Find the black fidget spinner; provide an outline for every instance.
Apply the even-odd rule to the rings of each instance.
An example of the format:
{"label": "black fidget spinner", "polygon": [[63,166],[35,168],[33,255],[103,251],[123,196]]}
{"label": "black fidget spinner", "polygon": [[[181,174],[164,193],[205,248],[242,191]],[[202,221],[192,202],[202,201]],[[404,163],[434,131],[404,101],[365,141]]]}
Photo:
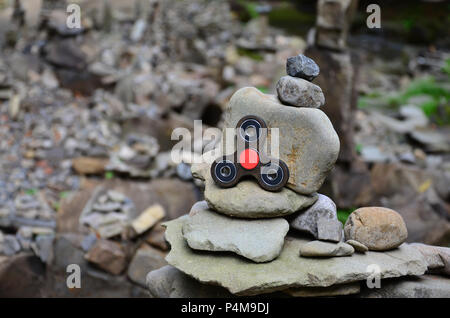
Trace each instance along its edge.
{"label": "black fidget spinner", "polygon": [[[263,151],[264,142],[267,136],[267,127],[264,120],[256,116],[250,115],[240,119],[236,126],[238,139],[237,144],[237,148],[232,155],[216,159],[211,166],[211,174],[215,182],[220,186],[226,188],[232,187],[238,183],[243,176],[254,176],[262,188],[269,191],[277,191],[284,187],[289,178],[289,170],[286,164],[281,159],[273,160]],[[241,147],[242,151],[238,150]]]}

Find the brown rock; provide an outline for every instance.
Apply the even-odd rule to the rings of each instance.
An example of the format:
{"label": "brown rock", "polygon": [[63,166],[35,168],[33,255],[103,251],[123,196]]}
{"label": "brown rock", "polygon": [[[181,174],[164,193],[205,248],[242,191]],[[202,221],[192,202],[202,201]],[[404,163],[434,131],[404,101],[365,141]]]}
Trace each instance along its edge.
{"label": "brown rock", "polygon": [[108,163],[108,159],[103,158],[87,157],[79,157],[72,160],[72,165],[75,171],[79,174],[101,174],[105,171],[105,167]]}
{"label": "brown rock", "polygon": [[170,248],[164,237],[165,229],[161,224],[162,223],[157,223],[151,230],[149,233],[146,238],[146,242],[153,246],[158,248],[164,251],[166,251]]}
{"label": "brown rock", "polygon": [[35,256],[30,253],[20,253],[9,257],[0,256],[0,297],[45,297],[45,265]]}
{"label": "brown rock", "polygon": [[344,227],[345,236],[346,240],[355,240],[367,246],[369,250],[376,250],[381,251],[396,248],[406,240],[408,233],[403,219],[400,214],[391,209],[380,207],[365,207],[356,210],[350,215]]}
{"label": "brown rock", "polygon": [[123,247],[119,244],[115,242],[108,240],[98,240],[85,256],[85,259],[92,263],[96,264],[100,268],[106,271],[115,275],[119,274],[126,268],[127,264],[127,260],[126,253]]}
{"label": "brown rock", "polygon": [[147,245],[143,245],[142,247],[138,249],[129,265],[128,272],[128,277],[134,282],[146,288],[146,277],[149,272],[160,268],[167,265],[167,263],[165,260],[165,253],[158,250]]}
{"label": "brown rock", "polygon": [[321,72],[315,80],[315,84],[321,87],[324,94],[326,103],[321,108],[330,119],[339,137],[341,146],[338,161],[352,163],[356,157],[355,145],[353,137],[354,129],[354,112],[356,111],[357,95],[355,85],[358,76],[357,69],[354,65],[357,65],[349,53],[324,50],[316,47],[310,47],[305,52],[306,55],[315,60],[320,67]]}

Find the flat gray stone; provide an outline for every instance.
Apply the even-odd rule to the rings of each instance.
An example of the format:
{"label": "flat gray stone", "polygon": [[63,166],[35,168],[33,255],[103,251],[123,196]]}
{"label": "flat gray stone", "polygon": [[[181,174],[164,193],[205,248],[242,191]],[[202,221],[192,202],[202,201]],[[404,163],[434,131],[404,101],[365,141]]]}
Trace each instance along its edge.
{"label": "flat gray stone", "polygon": [[418,250],[424,257],[428,265],[428,270],[436,270],[441,273],[448,275],[450,275],[450,248],[446,247],[428,245],[420,243],[411,243],[410,245]]}
{"label": "flat gray stone", "polygon": [[4,235],[3,241],[2,246],[3,244],[2,252],[4,255],[9,256],[13,255],[19,252],[21,249],[20,243],[14,235]]}
{"label": "flat gray stone", "polygon": [[266,191],[259,186],[256,181],[250,180],[244,180],[240,182],[235,186],[230,188],[222,188],[216,185],[210,174],[209,165],[205,164],[201,164],[202,168],[195,164],[191,168],[195,171],[194,175],[199,176],[205,181],[205,190],[204,195],[208,205],[211,209],[229,216],[243,218],[257,218],[276,217],[288,215],[313,204],[317,199],[317,195],[301,195],[285,187],[281,191],[277,192]]}
{"label": "flat gray stone", "polygon": [[283,249],[279,257],[271,262],[257,264],[231,254],[223,254],[199,252],[189,248],[182,234],[182,226],[188,216],[184,216],[166,223],[166,237],[172,248],[166,258],[167,262],[202,283],[222,286],[228,289],[231,293],[241,295],[256,295],[294,287],[325,287],[337,284],[343,284],[367,279],[372,274],[366,270],[368,265],[375,264],[379,265],[381,278],[399,277],[406,275],[422,275],[427,269],[426,263],[419,251],[405,244],[395,250],[383,253],[369,251],[365,254],[354,254],[350,257],[342,257],[322,259],[307,258],[298,256],[301,245],[307,243],[305,239],[287,238]]}
{"label": "flat gray stone", "polygon": [[[149,291],[151,297],[158,298],[229,298],[236,297],[223,287],[203,284],[170,265],[168,265],[159,269],[149,272],[147,276],[147,284]],[[325,297],[356,294],[360,292],[360,284],[357,282],[355,283],[334,285],[329,287],[305,287],[288,289],[281,292],[273,293],[268,296],[272,297],[279,297],[286,298],[287,295],[294,297]]]}
{"label": "flat gray stone", "polygon": [[278,97],[280,101],[287,105],[291,106],[302,107],[319,108],[325,104],[325,98],[323,93],[320,87],[308,81],[303,79],[290,76],[283,76],[278,80],[276,87]]}
{"label": "flat gray stone", "polygon": [[363,253],[369,250],[368,249],[364,244],[363,244],[357,241],[353,240],[347,240],[346,243],[352,246],[355,250],[355,251]]}
{"label": "flat gray stone", "polygon": [[328,242],[316,241],[312,241],[305,244],[300,247],[300,257],[330,257],[347,256],[351,256],[354,252],[354,248],[350,245],[342,242],[336,243],[338,244]]}
{"label": "flat gray stone", "polygon": [[[290,189],[302,194],[311,194],[318,191],[328,173],[333,167],[339,152],[339,139],[328,117],[321,110],[307,107],[287,107],[280,102],[276,96],[262,93],[252,86],[237,90],[231,98],[225,112],[224,121],[224,127],[235,128],[240,119],[249,114],[258,116],[264,120],[269,128],[278,128],[280,138],[279,147],[279,156],[289,167],[290,175],[287,185]],[[234,147],[226,144],[227,133],[225,129],[223,142],[225,155],[234,153]]]}
{"label": "flat gray stone", "polygon": [[218,286],[214,286],[203,284],[185,274],[171,265],[167,265],[159,269],[149,272],[146,279],[147,286],[151,297],[158,298],[226,298],[233,297],[233,295],[223,288]]}
{"label": "flat gray stone", "polygon": [[[324,195],[318,193],[318,198],[316,202],[304,211],[301,211],[291,217],[290,222],[291,228],[312,234],[317,239],[322,239],[322,238],[338,242],[342,240],[342,230],[339,234],[333,226],[333,232],[326,233],[327,221],[337,224],[336,222],[340,223],[337,217],[337,212],[335,203],[331,199]],[[319,237],[318,224],[321,223],[321,237]]]}
{"label": "flat gray stone", "polygon": [[302,54],[298,54],[300,55],[289,57],[287,60],[286,66],[286,70],[287,74],[291,76],[305,79],[311,81],[319,75],[320,69],[318,65],[310,58]]}
{"label": "flat gray stone", "polygon": [[283,247],[285,237],[289,229],[289,224],[285,219],[281,218],[250,220],[231,218],[210,210],[202,210],[189,217],[183,225],[182,229],[183,235],[190,247],[196,250],[215,251],[227,251],[235,253],[256,262],[266,262],[275,259],[280,253]]}
{"label": "flat gray stone", "polygon": [[450,298],[450,279],[443,277],[432,275],[426,275],[418,277],[407,277],[399,279],[385,280],[381,280],[381,288],[372,288],[374,289],[365,288],[361,293],[361,297],[368,298]]}

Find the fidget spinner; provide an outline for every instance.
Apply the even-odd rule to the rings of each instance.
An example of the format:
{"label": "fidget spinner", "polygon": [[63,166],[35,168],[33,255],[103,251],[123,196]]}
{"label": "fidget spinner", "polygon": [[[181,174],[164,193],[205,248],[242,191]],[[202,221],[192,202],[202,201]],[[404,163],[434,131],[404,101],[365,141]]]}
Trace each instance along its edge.
{"label": "fidget spinner", "polygon": [[216,159],[211,166],[211,174],[214,181],[221,187],[228,188],[237,184],[243,177],[250,176],[254,177],[262,188],[269,191],[277,191],[284,187],[289,178],[289,171],[287,165],[280,159],[274,160],[264,152],[263,148],[264,142],[267,136],[267,127],[264,120],[256,116],[250,115],[240,119],[236,126],[238,139],[237,148],[233,154]]}

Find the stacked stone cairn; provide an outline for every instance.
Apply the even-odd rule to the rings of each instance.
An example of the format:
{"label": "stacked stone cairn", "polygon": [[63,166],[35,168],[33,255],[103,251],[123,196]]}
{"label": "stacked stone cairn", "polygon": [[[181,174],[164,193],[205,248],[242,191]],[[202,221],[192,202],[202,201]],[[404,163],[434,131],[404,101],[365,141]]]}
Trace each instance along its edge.
{"label": "stacked stone cairn", "polygon": [[337,159],[340,146],[338,137],[328,117],[320,108],[325,102],[321,88],[311,82],[319,73],[319,67],[313,60],[303,55],[298,55],[287,59],[287,74],[278,81],[276,88],[278,96],[265,94],[252,87],[241,88],[233,95],[226,110],[224,127],[236,127],[237,122],[246,115],[255,115],[264,119],[268,127],[278,127],[280,139],[279,156],[289,167],[290,175],[287,185],[279,192],[264,191],[253,179],[244,179],[232,188],[220,188],[212,179],[209,164],[193,164],[192,176],[205,182],[205,201],[197,202],[192,208],[189,214],[166,223],[166,239],[172,248],[166,259],[169,265],[148,274],[147,282],[151,295],[155,297],[204,297],[246,295],[255,295],[279,292],[297,296],[318,296],[352,294],[360,292],[360,283],[374,274],[370,266],[376,266],[380,279],[410,275],[423,275],[427,269],[427,264],[422,255],[416,248],[404,243],[407,237],[406,226],[401,216],[396,212],[387,208],[375,207],[360,208],[351,214],[344,227],[337,217],[336,205],[330,198],[317,192]]}

